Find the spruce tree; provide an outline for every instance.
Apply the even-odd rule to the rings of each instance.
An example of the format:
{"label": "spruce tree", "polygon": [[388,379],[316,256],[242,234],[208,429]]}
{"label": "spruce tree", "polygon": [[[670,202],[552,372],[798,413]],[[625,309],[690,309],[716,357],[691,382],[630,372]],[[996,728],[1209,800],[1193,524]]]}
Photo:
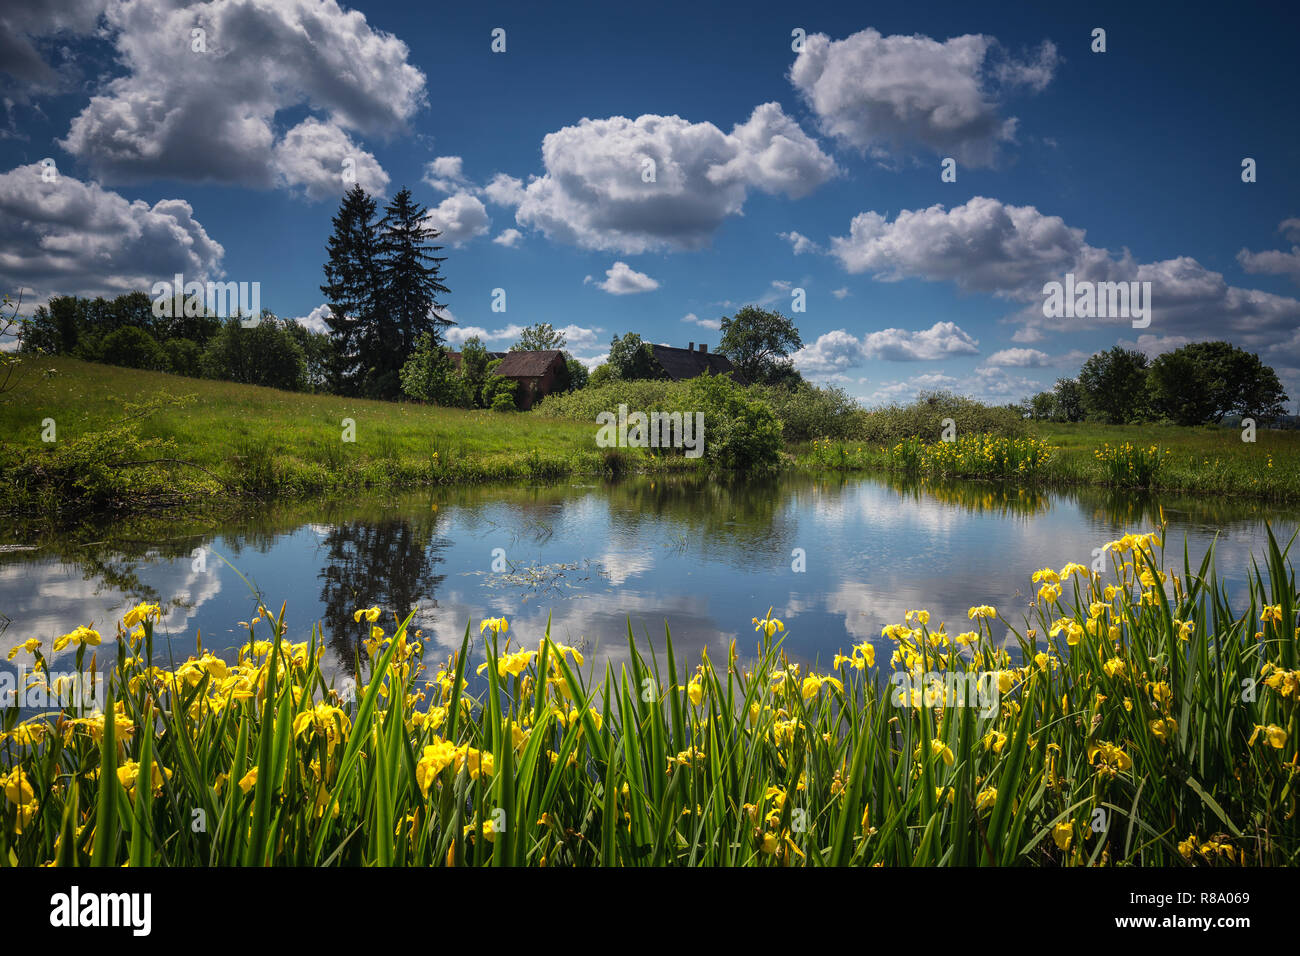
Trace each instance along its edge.
{"label": "spruce tree", "polygon": [[329,308],[326,320],[333,351],[327,374],[330,390],[342,394],[363,394],[375,356],[376,336],[372,328],[380,309],[379,240],[375,219],[377,204],[358,183],[346,193],[338,212],[332,219],[333,232],[327,243],[328,259],[324,266],[325,284],[320,287]]}
{"label": "spruce tree", "polygon": [[374,364],[376,389],[387,398],[398,393],[397,373],[427,333],[431,338],[431,345],[440,347],[444,340],[444,329],[453,323],[439,313],[443,306],[437,296],[450,292],[442,282],[440,267],[445,258],[433,255],[442,248],[432,243],[440,233],[427,222],[427,210],[414,201],[409,189],[403,187],[386,206],[380,228],[379,253],[380,257],[379,284],[382,290],[382,304],[374,328],[377,350]]}

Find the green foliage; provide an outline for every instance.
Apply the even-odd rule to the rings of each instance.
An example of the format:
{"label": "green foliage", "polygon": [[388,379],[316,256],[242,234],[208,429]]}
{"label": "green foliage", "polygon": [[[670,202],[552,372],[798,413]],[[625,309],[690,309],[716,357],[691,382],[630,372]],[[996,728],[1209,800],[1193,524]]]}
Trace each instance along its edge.
{"label": "green foliage", "polygon": [[1273,369],[1263,364],[1258,356],[1222,341],[1193,343],[1157,357],[1150,368],[1149,383],[1151,406],[1156,413],[1178,424],[1191,425],[1221,421],[1225,415],[1234,413],[1266,421],[1284,413],[1287,397]]}
{"label": "green foliage", "polygon": [[493,374],[500,363],[499,359],[489,363],[489,373],[482,390],[484,406],[496,411],[516,411],[518,406],[517,399],[519,383],[513,379],[507,378]]}
{"label": "green foliage", "polygon": [[1079,373],[1078,380],[1083,393],[1083,402],[1089,416],[1110,424],[1120,424],[1143,421],[1148,415],[1147,373],[1148,359],[1142,352],[1116,346],[1106,351],[1096,353],[1085,362]]}
{"label": "green foliage", "polygon": [[585,388],[589,381],[590,374],[585,365],[566,352],[565,359],[567,378],[561,391],[568,391]]}
{"label": "green foliage", "polygon": [[629,332],[622,336],[614,336],[611,342],[608,364],[613,377],[627,381],[665,378],[664,374],[653,354],[650,344],[644,342],[637,333]]}
{"label": "green foliage", "polygon": [[125,326],[115,330],[104,337],[99,350],[100,360],[108,364],[130,368],[154,370],[167,370],[170,364],[167,355],[151,335],[142,329],[134,326]]}
{"label": "green foliage", "polygon": [[293,391],[304,389],[306,382],[306,362],[300,347],[285,323],[264,309],[260,320],[255,326],[245,327],[237,317],[228,318],[204,350],[202,366],[205,376],[243,384],[264,386]]}
{"label": "green foliage", "polygon": [[943,436],[945,419],[952,419],[957,436],[983,434],[1013,438],[1028,436],[1031,428],[1018,411],[1010,408],[989,406],[969,398],[942,391],[921,392],[915,401],[905,406],[895,404],[872,410],[861,417],[852,438],[878,445],[894,444],[909,438],[917,438],[928,443],[938,442]]}
{"label": "green foliage", "polygon": [[538,323],[523,329],[518,340],[510,346],[509,351],[528,351],[565,350],[567,343],[566,337],[562,331],[554,329],[550,323]]}
{"label": "green foliage", "polygon": [[1072,422],[1080,422],[1084,420],[1086,413],[1084,403],[1084,391],[1077,379],[1063,378],[1057,380],[1053,393],[1055,404],[1053,419],[1057,421]]}
{"label": "green foliage", "polygon": [[733,316],[723,316],[721,320],[721,339],[718,352],[731,360],[747,383],[773,384],[798,379],[798,374],[789,363],[788,356],[802,347],[800,335],[792,320],[778,311],[761,309],[755,306],[744,306]]}
{"label": "green foliage", "polygon": [[333,348],[329,382],[335,392],[393,399],[402,391],[401,369],[427,334],[437,346],[442,344],[442,330],[452,323],[440,315],[438,296],[448,292],[439,273],[443,258],[433,254],[442,248],[432,243],[439,233],[427,223],[426,210],[413,200],[409,189],[402,188],[385,207],[383,219],[376,222],[377,203],[358,183],[345,195],[333,220],[321,289],[330,308],[326,320]]}
{"label": "green foliage", "polygon": [[665,380],[616,380],[565,394],[548,396],[533,409],[535,415],[594,423],[602,412],[617,414],[619,405],[626,405],[629,411],[693,414],[704,413],[705,433],[705,455],[710,465],[727,470],[753,471],[774,468],[779,462],[782,446],[781,423],[760,390],[740,387],[728,376],[704,375],[684,382]]}
{"label": "green foliage", "polygon": [[729,377],[705,374],[686,382],[686,412],[703,411],[705,426],[705,453],[712,467],[745,473],[773,470],[779,466],[782,447],[781,424],[769,404],[748,394]]}
{"label": "green foliage", "polygon": [[1056,395],[1048,390],[1037,393],[1027,400],[1026,405],[1029,416],[1036,421],[1044,421],[1051,420],[1055,417],[1057,409]]}
{"label": "green foliage", "polygon": [[166,357],[167,369],[174,374],[196,378],[202,376],[202,363],[203,349],[193,340],[182,338],[172,338],[163,343],[162,349]]}
{"label": "green foliage", "polygon": [[832,386],[817,386],[801,379],[791,384],[749,386],[746,391],[751,397],[763,400],[770,406],[781,423],[783,440],[787,443],[805,441],[815,438],[846,438],[857,433],[866,414],[845,390]]}
{"label": "green foliage", "polygon": [[472,407],[474,402],[473,389],[461,372],[457,370],[447,353],[431,333],[424,333],[415,351],[403,366],[400,373],[403,392],[409,397],[426,402],[447,407]]}
{"label": "green foliage", "polygon": [[58,441],[40,445],[29,453],[4,458],[0,482],[16,498],[26,502],[35,510],[79,511],[97,509],[126,500],[136,499],[148,488],[158,491],[157,483],[150,480],[149,464],[174,455],[175,444],[167,439],[143,436],[142,421],[163,407],[186,404],[186,400],[160,397],[124,407],[125,415],[103,427],[77,434],[60,436]]}

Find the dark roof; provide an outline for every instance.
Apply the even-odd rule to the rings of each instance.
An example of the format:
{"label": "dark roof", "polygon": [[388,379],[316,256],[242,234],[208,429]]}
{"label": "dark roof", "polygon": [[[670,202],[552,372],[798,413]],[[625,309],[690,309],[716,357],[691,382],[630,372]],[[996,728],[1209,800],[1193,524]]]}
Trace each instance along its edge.
{"label": "dark roof", "polygon": [[722,355],[689,349],[685,349],[661,345],[651,345],[655,358],[670,378],[678,381],[697,377],[707,371],[715,376],[731,372],[733,380],[740,384],[746,384],[741,374],[729,359]]}
{"label": "dark roof", "polygon": [[513,351],[506,353],[497,369],[495,374],[505,377],[523,378],[543,376],[557,360],[561,363],[565,362],[563,352],[556,350],[540,350],[538,351]]}

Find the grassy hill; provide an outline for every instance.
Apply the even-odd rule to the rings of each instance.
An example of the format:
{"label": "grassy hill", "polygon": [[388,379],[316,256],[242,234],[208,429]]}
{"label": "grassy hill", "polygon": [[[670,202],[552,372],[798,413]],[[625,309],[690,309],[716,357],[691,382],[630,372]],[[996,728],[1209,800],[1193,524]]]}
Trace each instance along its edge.
{"label": "grassy hill", "polygon": [[[301,393],[101,365],[58,357],[25,362],[21,386],[0,399],[0,464],[21,505],[53,504],[52,495],[96,505],[122,497],[139,502],[217,495],[301,494],[362,487],[395,487],[496,479],[529,479],[624,471],[642,467],[681,467],[681,461],[656,463],[632,450],[598,449],[593,425],[518,414],[464,410]],[[49,419],[53,422],[55,442],[42,441]],[[353,422],[352,441],[344,441],[346,419]],[[96,490],[92,485],[103,478],[113,487]]]}

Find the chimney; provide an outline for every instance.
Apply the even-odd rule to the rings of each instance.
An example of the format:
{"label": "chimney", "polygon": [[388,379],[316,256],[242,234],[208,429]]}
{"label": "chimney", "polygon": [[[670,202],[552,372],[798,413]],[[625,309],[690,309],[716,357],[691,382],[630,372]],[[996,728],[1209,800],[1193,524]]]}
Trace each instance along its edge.
{"label": "chimney", "polygon": [[688,351],[694,351],[695,345],[693,341],[688,343]]}
{"label": "chimney", "polygon": [[700,353],[707,353],[708,348],[707,344],[701,343],[699,349]]}

